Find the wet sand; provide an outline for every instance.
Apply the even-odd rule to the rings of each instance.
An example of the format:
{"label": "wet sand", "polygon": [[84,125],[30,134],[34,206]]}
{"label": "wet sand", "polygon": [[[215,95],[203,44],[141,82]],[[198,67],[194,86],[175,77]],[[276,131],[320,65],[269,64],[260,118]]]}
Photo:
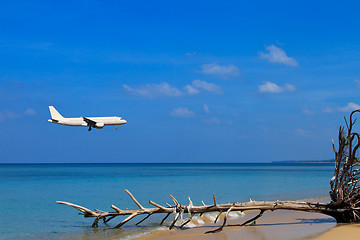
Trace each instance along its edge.
{"label": "wet sand", "polygon": [[[182,239],[191,240],[233,240],[237,239],[258,240],[280,240],[303,239],[330,239],[326,237],[324,238],[321,234],[328,231],[333,228],[337,229],[335,220],[332,218],[326,215],[315,213],[310,213],[295,211],[277,211],[273,212],[268,212],[264,213],[263,217],[257,220],[255,226],[250,226],[240,227],[235,225],[241,223],[250,218],[251,214],[246,215],[239,218],[230,220],[222,232],[220,232],[213,234],[203,234],[207,231],[214,230],[216,225],[217,226],[222,223],[222,219],[216,224],[211,223],[210,219],[206,220],[207,217],[200,218],[206,223],[196,227],[183,230],[178,229],[158,231],[152,233],[144,236],[138,239],[155,240],[166,240],[171,239],[178,240]],[[344,234],[338,233],[342,236]]]}

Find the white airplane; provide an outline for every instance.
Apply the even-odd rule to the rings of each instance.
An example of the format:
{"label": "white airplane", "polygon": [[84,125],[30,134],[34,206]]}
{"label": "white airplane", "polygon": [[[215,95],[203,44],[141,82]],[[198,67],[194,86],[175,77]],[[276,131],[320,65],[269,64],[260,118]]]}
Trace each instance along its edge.
{"label": "white airplane", "polygon": [[68,118],[64,118],[53,106],[49,106],[50,113],[52,118],[47,121],[49,122],[63,125],[72,126],[82,126],[89,127],[88,130],[89,132],[93,128],[101,129],[106,125],[116,125],[116,129],[117,129],[117,125],[122,125],[127,123],[127,122],[124,118],[113,116],[115,117],[88,117]]}

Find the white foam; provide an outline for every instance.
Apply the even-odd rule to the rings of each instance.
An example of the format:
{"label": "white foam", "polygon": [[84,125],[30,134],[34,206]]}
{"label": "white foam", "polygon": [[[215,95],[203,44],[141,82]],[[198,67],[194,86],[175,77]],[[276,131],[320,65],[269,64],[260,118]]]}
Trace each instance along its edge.
{"label": "white foam", "polygon": [[185,226],[189,228],[197,227],[197,225],[192,222],[190,222]]}
{"label": "white foam", "polygon": [[162,226],[155,228],[155,229],[142,232],[138,232],[133,234],[130,234],[130,235],[119,238],[119,240],[128,240],[136,238],[139,238],[144,236],[150,233],[160,230],[164,230],[168,229],[168,228],[164,226]]}
{"label": "white foam", "polygon": [[201,219],[197,219],[198,224],[201,225],[206,223]]}
{"label": "white foam", "polygon": [[208,217],[211,221],[215,221],[216,217],[218,214],[216,213],[210,213],[212,214],[207,214],[206,217]]}
{"label": "white foam", "polygon": [[230,218],[234,219],[238,218],[244,214],[242,213],[243,214],[239,214],[239,212],[230,212],[229,215]]}

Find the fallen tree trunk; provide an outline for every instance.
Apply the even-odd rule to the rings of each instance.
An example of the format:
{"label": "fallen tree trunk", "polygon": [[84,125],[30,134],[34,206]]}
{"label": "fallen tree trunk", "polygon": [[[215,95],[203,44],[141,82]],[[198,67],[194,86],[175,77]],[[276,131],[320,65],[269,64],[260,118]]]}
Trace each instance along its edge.
{"label": "fallen tree trunk", "polygon": [[333,149],[335,153],[335,167],[334,176],[330,182],[331,187],[330,196],[332,200],[329,204],[293,201],[251,201],[244,203],[217,204],[215,196],[213,193],[213,205],[194,206],[189,197],[189,205],[182,205],[171,195],[174,205],[163,206],[150,200],[149,203],[156,208],[144,208],[129,191],[125,190],[138,207],[138,209],[132,210],[122,210],[112,204],[111,208],[116,211],[108,212],[97,210],[93,211],[81,206],[72,203],[61,201],[57,201],[57,203],[67,205],[75,208],[81,212],[84,217],[91,217],[95,218],[94,222],[92,226],[97,228],[99,219],[105,223],[119,216],[128,216],[114,227],[119,228],[132,219],[140,215],[147,215],[135,225],[137,225],[141,223],[152,215],[164,213],[166,215],[160,224],[162,224],[173,213],[174,219],[168,228],[173,229],[180,216],[187,213],[189,217],[180,224],[180,228],[186,226],[191,220],[195,214],[202,214],[210,212],[219,212],[214,222],[216,222],[220,215],[225,213],[223,224],[215,230],[206,232],[207,233],[213,233],[221,231],[226,224],[228,214],[232,211],[238,211],[243,212],[251,210],[260,210],[259,214],[253,218],[241,224],[243,226],[254,221],[263,215],[264,211],[286,210],[290,210],[321,213],[335,218],[338,223],[360,222],[360,162],[357,157],[357,151],[360,146],[360,135],[353,132],[353,127],[356,121],[353,117],[354,113],[360,112],[360,110],[356,110],[351,113],[349,123],[345,120],[347,128],[347,134],[344,130],[344,126],[339,128],[339,146],[337,151],[333,142]]}
{"label": "fallen tree trunk", "polygon": [[[170,195],[175,205],[165,207],[150,200],[149,203],[156,208],[144,208],[129,191],[125,190],[139,208],[134,210],[122,210],[113,205],[111,207],[116,211],[108,212],[97,210],[93,211],[81,206],[69,202],[57,201],[57,203],[67,205],[75,208],[81,212],[84,217],[95,217],[93,227],[97,227],[99,219],[105,222],[119,216],[128,216],[114,228],[119,228],[132,219],[140,215],[146,215],[144,219],[139,222],[140,223],[153,214],[167,213],[166,217],[173,213],[174,215],[174,219],[169,228],[172,229],[181,214],[188,214],[189,218],[179,225],[182,229],[192,218],[196,214],[202,214],[210,212],[219,212],[219,215],[226,212],[226,216],[232,211],[238,211],[243,212],[251,210],[260,210],[261,216],[265,211],[286,210],[290,210],[321,213],[326,214],[335,218],[339,222],[348,222],[344,221],[350,213],[351,210],[347,208],[342,209],[331,203],[330,204],[292,201],[251,201],[243,203],[216,204],[215,194],[214,196],[213,194],[214,204],[210,205],[194,206],[190,198],[189,199],[189,205],[181,205],[174,197]],[[218,232],[225,226],[226,218],[225,216],[223,226],[211,232]],[[252,221],[248,221],[240,225],[244,225],[257,219],[252,219]]]}

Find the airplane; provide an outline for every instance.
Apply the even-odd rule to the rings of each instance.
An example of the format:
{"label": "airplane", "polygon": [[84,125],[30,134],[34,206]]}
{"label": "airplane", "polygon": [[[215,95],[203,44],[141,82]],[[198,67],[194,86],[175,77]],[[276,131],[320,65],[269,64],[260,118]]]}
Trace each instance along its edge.
{"label": "airplane", "polygon": [[82,126],[89,127],[88,130],[89,132],[93,128],[102,129],[104,126],[109,125],[116,125],[116,129],[117,129],[117,125],[122,125],[127,123],[127,121],[121,117],[113,116],[115,117],[88,117],[68,118],[64,118],[53,106],[49,106],[50,113],[51,115],[51,119],[48,119],[48,122],[64,125],[71,126]]}

